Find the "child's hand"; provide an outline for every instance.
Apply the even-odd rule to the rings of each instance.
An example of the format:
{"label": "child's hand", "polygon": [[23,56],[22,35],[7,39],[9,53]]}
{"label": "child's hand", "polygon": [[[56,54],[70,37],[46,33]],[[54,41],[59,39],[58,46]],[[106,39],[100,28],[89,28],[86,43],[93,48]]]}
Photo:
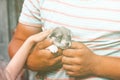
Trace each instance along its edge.
{"label": "child's hand", "polygon": [[41,32],[33,35],[28,38],[33,41],[35,43],[36,43],[45,39],[52,31],[53,30],[48,30]]}

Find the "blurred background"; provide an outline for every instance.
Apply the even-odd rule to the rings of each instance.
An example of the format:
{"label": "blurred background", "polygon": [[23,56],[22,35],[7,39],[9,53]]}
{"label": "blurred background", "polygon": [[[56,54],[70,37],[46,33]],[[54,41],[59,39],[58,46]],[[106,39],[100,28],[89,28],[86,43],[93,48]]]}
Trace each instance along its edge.
{"label": "blurred background", "polygon": [[7,48],[8,48],[9,41],[10,41],[14,30],[17,24],[19,16],[21,11],[22,5],[24,0],[0,0],[0,59],[4,59],[5,61],[9,61],[8,52]]}

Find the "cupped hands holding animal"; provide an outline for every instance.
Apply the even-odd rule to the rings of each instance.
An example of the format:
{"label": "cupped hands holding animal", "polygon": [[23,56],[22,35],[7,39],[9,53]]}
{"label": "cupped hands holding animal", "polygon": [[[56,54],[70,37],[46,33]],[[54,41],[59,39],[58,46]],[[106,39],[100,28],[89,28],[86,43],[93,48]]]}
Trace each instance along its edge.
{"label": "cupped hands holding animal", "polygon": [[72,42],[71,47],[67,49],[63,50],[63,52],[60,51],[61,54],[62,52],[62,55],[56,56],[55,56],[48,50],[44,48],[46,48],[51,45],[54,44],[49,40],[47,39],[38,43],[37,44],[33,50],[31,54],[28,58],[27,64],[30,69],[38,71],[39,70],[40,72],[44,71],[42,72],[47,72],[55,70],[61,68],[61,63],[63,66],[63,67],[66,71],[68,75],[74,76],[78,77],[77,76],[81,77],[80,76],[84,77],[83,76],[93,75],[93,71],[95,64],[92,62],[96,63],[95,62],[97,55],[93,54],[93,52],[83,44],[78,42]]}
{"label": "cupped hands holding animal", "polygon": [[94,68],[96,64],[95,62],[97,59],[97,55],[93,54],[93,52],[82,43],[78,42],[72,42],[72,44],[70,48],[63,51],[63,55],[62,60],[64,70],[66,70],[66,73],[71,76],[80,77],[92,76],[94,73]]}

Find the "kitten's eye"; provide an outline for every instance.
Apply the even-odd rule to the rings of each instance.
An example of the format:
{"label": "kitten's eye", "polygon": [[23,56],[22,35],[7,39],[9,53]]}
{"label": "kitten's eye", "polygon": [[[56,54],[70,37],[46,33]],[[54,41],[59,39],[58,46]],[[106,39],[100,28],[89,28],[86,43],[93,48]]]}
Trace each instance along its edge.
{"label": "kitten's eye", "polygon": [[56,39],[56,42],[60,43],[62,41],[60,39]]}
{"label": "kitten's eye", "polygon": [[62,40],[61,35],[60,37],[56,37],[56,41],[59,42],[61,42],[61,38]]}
{"label": "kitten's eye", "polygon": [[71,40],[71,35],[68,35],[67,38],[67,40]]}

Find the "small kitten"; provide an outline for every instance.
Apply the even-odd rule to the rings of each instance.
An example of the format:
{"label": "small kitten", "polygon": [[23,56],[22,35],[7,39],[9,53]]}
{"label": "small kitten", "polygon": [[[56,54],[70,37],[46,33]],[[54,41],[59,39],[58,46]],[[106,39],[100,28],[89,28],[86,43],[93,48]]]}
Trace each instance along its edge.
{"label": "small kitten", "polygon": [[49,49],[52,53],[56,53],[57,55],[58,48],[65,49],[66,49],[71,46],[71,31],[68,29],[64,27],[58,27],[54,29],[52,33],[47,37],[50,39],[52,39],[53,43],[54,44],[50,46],[46,49]]}
{"label": "small kitten", "polygon": [[53,40],[53,44],[62,49],[66,49],[66,48],[70,47],[71,43],[71,31],[68,29],[64,27],[58,27],[54,29],[53,32],[47,37]]}

